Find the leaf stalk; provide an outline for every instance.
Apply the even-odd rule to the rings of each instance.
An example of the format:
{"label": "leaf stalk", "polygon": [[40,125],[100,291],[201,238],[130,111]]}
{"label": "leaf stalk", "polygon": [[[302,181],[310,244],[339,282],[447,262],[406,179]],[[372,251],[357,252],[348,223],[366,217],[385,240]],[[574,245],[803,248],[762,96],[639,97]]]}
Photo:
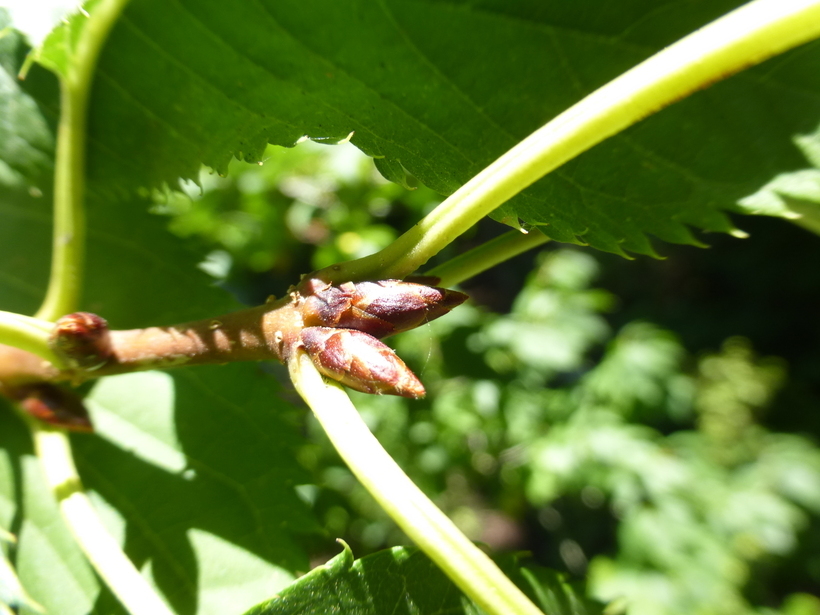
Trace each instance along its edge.
{"label": "leaf stalk", "polygon": [[447,575],[464,593],[489,615],[543,615],[539,609],[509,580],[486,554],[464,536],[447,516],[443,514],[406,475],[371,433],[343,389],[337,384],[324,381],[307,355],[300,350],[288,361],[291,377],[297,390],[311,408],[338,452],[363,485],[397,524]]}
{"label": "leaf stalk", "polygon": [[426,272],[425,275],[432,276],[440,279],[440,284],[447,287],[454,286],[529,250],[549,242],[551,239],[536,229],[532,229],[528,233],[512,230],[478,246]]}
{"label": "leaf stalk", "polygon": [[[110,30],[128,0],[102,0],[94,8],[69,59],[64,74],[60,74],[61,105],[57,136],[54,184],[54,208],[52,258],[49,283],[45,298],[37,313],[37,317],[52,321],[78,308],[82,285],[85,248],[85,170],[87,113],[93,76],[99,54]],[[71,31],[64,27],[65,44],[71,50]]]}

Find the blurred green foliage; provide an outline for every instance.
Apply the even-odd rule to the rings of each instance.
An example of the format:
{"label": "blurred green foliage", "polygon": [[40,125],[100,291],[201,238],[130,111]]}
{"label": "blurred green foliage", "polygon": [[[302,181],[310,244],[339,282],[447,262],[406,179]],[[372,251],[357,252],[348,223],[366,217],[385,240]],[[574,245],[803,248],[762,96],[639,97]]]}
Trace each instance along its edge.
{"label": "blurred green foliage", "polygon": [[172,216],[171,230],[179,236],[197,238],[210,253],[204,267],[250,303],[264,300],[263,293],[293,282],[293,275],[369,254],[388,245],[398,234],[395,229],[412,223],[419,213],[430,211],[442,198],[427,188],[421,187],[409,191],[382,178],[374,168],[373,163],[350,144],[329,146],[307,141],[292,149],[270,146],[261,165],[250,165],[234,160],[226,177],[203,171],[198,184],[185,184],[182,192],[170,190],[157,195],[155,212]]}
{"label": "blurred green foliage", "polygon": [[[820,614],[820,602],[810,594],[820,586],[820,554],[800,546],[820,544],[820,450],[808,436],[767,428],[766,413],[789,382],[789,368],[782,359],[758,356],[748,338],[729,336],[718,350],[692,353],[671,331],[636,317],[616,325],[611,313],[622,305],[617,292],[596,287],[602,260],[590,251],[552,246],[540,253],[515,297],[487,302],[511,306],[499,313],[471,302],[444,318],[394,339],[398,352],[421,377],[430,395],[423,401],[352,394],[369,426],[411,477],[473,538],[501,550],[529,550],[541,564],[587,576],[591,595],[611,603],[609,612],[633,615],[755,613]],[[191,201],[169,192],[157,207],[177,234],[195,238],[210,254],[203,266],[241,297],[251,302],[283,289],[305,271],[363,255],[383,247],[434,205],[438,197],[423,188],[410,193],[375,176],[371,162],[347,148],[299,147],[289,151],[273,148],[262,167],[236,164],[227,179],[204,175]],[[315,484],[300,488],[324,523],[328,538],[343,537],[361,555],[404,540],[340,461],[314,421],[306,419],[313,436],[298,456],[315,477]],[[485,279],[470,288],[475,297],[489,297],[501,292]],[[516,260],[503,275],[515,280],[532,262]],[[329,541],[315,546],[317,554],[334,550]],[[636,271],[639,265],[622,260],[622,272]],[[786,568],[793,577],[785,584],[776,571]]]}

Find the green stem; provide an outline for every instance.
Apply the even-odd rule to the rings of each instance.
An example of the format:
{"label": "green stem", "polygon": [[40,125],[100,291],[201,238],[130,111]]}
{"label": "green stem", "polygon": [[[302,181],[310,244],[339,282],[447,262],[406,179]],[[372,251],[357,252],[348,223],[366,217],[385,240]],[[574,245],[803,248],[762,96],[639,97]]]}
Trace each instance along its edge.
{"label": "green stem", "polygon": [[85,216],[83,204],[84,180],[83,174],[84,162],[85,114],[80,94],[64,80],[61,84],[61,107],[57,145],[55,179],[52,259],[49,283],[45,299],[37,313],[37,317],[54,320],[74,310],[78,306],[84,256]]}
{"label": "green stem", "polygon": [[[99,53],[110,30],[128,0],[103,0],[95,6],[93,15],[89,17],[60,82],[61,92],[61,106],[57,137],[54,188],[54,209],[52,259],[49,283],[45,299],[37,313],[38,318],[53,320],[78,309],[85,253],[85,216],[84,203],[85,181],[85,163],[87,111],[93,75]],[[66,29],[66,37],[70,38],[70,32]]]}
{"label": "green stem", "polygon": [[97,572],[131,615],[174,615],[125,555],[117,543],[104,527],[92,504],[84,492],[72,458],[70,443],[66,434],[44,426],[31,419],[30,423],[34,438],[36,450],[45,472],[47,482],[57,498],[62,514],[80,546]]}
{"label": "green stem", "polygon": [[548,242],[551,239],[536,229],[529,232],[511,231],[493,239],[446,262],[426,272],[425,275],[434,276],[440,278],[439,284],[444,287],[450,287],[458,284],[528,250]]}
{"label": "green stem", "polygon": [[55,365],[60,365],[60,362],[49,346],[48,341],[53,326],[50,322],[10,312],[0,311],[0,343],[33,353]]}
{"label": "green stem", "polygon": [[539,609],[507,578],[488,556],[465,537],[456,527],[421,491],[404,473],[371,433],[346,394],[338,384],[325,382],[304,352],[298,350],[289,362],[291,376],[298,392],[308,403],[340,455],[364,486],[398,525],[448,576],[464,593],[489,615],[542,615]]}
{"label": "green stem", "polygon": [[820,36],[820,0],[754,0],[668,47],[588,96],[518,144],[469,181],[409,231],[377,254],[329,268],[324,277],[338,281],[405,276],[413,272],[480,219],[548,173],[597,144],[678,100],[746,68]]}

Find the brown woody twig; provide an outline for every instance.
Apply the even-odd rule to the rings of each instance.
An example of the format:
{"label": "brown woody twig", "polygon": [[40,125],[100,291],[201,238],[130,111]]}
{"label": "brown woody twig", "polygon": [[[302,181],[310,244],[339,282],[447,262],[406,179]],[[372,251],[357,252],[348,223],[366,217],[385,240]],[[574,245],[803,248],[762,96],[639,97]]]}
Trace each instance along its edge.
{"label": "brown woody twig", "polygon": [[39,418],[70,429],[89,431],[87,414],[68,389],[54,386],[62,382],[76,385],[99,377],[145,370],[242,361],[277,360],[285,364],[297,349],[304,349],[322,374],[362,392],[419,398],[425,394],[423,385],[392,349],[379,339],[408,330],[445,314],[468,298],[463,293],[418,283],[395,280],[334,284],[308,276],[279,301],[272,297],[266,304],[213,318],[169,326],[127,330],[109,330],[105,319],[87,312],[72,313],[57,320],[49,344],[66,366],[61,369],[27,352],[0,344],[0,392],[18,402],[26,410]]}

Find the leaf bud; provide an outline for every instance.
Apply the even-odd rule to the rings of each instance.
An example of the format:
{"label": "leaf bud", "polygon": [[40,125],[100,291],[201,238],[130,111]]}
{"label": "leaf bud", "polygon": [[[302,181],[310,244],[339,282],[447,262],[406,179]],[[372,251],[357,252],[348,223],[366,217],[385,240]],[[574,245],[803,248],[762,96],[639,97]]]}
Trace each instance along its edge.
{"label": "leaf bud", "polygon": [[467,299],[467,295],[460,292],[422,284],[391,279],[372,282],[344,283],[336,287],[313,279],[308,286],[313,293],[306,297],[302,307],[303,320],[306,326],[326,326],[359,330],[378,338],[409,330],[444,315]]}
{"label": "leaf bud", "polygon": [[77,312],[61,317],[56,323],[48,341],[53,351],[72,368],[79,368],[90,371],[97,369],[106,363],[111,356],[112,349],[107,321],[96,314],[85,312]]}
{"label": "leaf bud", "polygon": [[315,326],[302,329],[300,336],[305,349],[316,367],[322,374],[358,391],[375,394],[389,394],[412,398],[424,397],[425,391],[423,385],[392,349],[369,334],[356,330]]}
{"label": "leaf bud", "polygon": [[21,386],[4,388],[2,392],[17,403],[25,412],[41,421],[64,428],[70,431],[90,433],[93,429],[88,413],[82,401],[73,391],[51,383],[35,383]]}

